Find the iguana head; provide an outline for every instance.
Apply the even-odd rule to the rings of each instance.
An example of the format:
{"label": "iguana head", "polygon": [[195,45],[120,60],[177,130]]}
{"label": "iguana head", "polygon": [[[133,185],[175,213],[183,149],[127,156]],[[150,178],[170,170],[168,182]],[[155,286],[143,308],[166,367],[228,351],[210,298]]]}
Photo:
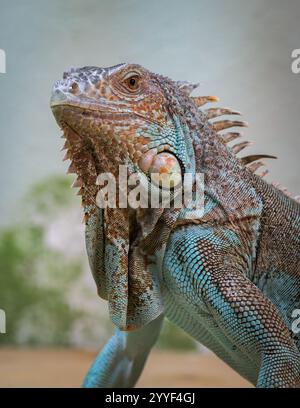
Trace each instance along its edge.
{"label": "iguana head", "polygon": [[[86,152],[86,157],[90,151],[92,165],[99,171],[111,171],[116,174],[119,164],[128,164],[148,175],[154,172],[165,173],[192,170],[193,166],[193,149],[187,145],[182,129],[176,122],[175,113],[170,111],[170,106],[175,106],[173,101],[170,105],[170,98],[176,100],[175,89],[179,91],[178,87],[174,87],[174,82],[152,73],[137,64],[121,64],[108,68],[86,67],[78,69],[71,69],[64,73],[62,80],[56,82],[51,99],[51,106],[56,119],[59,124],[66,133],[67,143],[67,149],[73,143],[79,142]],[[79,157],[73,155],[71,150],[68,154],[72,160],[73,166],[80,175],[81,181],[85,182],[86,174],[81,171],[83,154]]]}

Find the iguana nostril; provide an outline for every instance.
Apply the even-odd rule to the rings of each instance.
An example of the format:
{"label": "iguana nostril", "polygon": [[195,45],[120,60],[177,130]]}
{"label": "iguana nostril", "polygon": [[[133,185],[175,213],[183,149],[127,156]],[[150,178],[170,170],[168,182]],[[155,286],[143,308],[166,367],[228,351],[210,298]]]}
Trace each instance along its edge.
{"label": "iguana nostril", "polygon": [[77,92],[79,89],[79,87],[77,83],[75,82],[73,82],[70,87],[69,89],[71,93],[77,93]]}

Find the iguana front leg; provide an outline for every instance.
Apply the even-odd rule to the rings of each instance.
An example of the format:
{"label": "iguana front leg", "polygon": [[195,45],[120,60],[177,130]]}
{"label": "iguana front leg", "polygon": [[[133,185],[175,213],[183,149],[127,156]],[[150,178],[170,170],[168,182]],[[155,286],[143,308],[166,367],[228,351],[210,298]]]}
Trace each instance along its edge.
{"label": "iguana front leg", "polygon": [[141,373],[147,358],[152,347],[155,343],[159,335],[163,319],[163,314],[142,328],[132,332],[123,332],[117,329],[115,333],[110,339],[94,361],[83,383],[83,387],[94,388],[127,387],[133,387],[138,379]]}
{"label": "iguana front leg", "polygon": [[[290,335],[287,327],[275,306],[263,294],[247,277],[246,269],[249,262],[246,252],[244,257],[241,255],[245,249],[238,235],[231,231],[220,228],[217,232],[214,227],[186,227],[173,234],[167,248],[164,265],[164,278],[169,291],[173,294],[173,299],[190,314],[199,318],[197,324],[202,325],[209,334],[204,338],[209,339],[206,344],[222,358],[230,364],[235,361],[241,374],[248,373],[247,378],[252,380],[257,387],[295,387],[300,386],[300,353]],[[184,322],[176,321],[178,325],[184,326]],[[185,327],[192,333],[194,328]]]}

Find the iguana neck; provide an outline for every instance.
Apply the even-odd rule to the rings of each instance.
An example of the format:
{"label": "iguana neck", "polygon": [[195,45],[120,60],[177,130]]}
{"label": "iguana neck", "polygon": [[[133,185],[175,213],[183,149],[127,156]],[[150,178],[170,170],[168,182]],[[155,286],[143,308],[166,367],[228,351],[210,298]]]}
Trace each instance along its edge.
{"label": "iguana neck", "polygon": [[224,144],[219,136],[212,130],[210,125],[206,123],[198,134],[198,139],[194,141],[195,146],[196,166],[197,172],[204,173],[205,214],[204,212],[203,222],[231,219],[240,219],[258,215],[260,214],[261,202],[253,185],[252,173],[240,163],[239,158]]}

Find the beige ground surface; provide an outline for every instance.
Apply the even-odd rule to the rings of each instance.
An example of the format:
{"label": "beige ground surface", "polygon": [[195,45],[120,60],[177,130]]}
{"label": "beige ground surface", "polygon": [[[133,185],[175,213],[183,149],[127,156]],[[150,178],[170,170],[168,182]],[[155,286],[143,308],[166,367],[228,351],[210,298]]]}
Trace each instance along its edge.
{"label": "beige ground surface", "polygon": [[[0,387],[79,387],[84,376],[95,354],[91,352],[76,350],[53,350],[49,349],[33,350],[0,349]],[[137,385],[141,387],[250,387],[249,383],[242,378],[216,357],[210,354],[165,352],[153,351],[150,356],[145,369]]]}

